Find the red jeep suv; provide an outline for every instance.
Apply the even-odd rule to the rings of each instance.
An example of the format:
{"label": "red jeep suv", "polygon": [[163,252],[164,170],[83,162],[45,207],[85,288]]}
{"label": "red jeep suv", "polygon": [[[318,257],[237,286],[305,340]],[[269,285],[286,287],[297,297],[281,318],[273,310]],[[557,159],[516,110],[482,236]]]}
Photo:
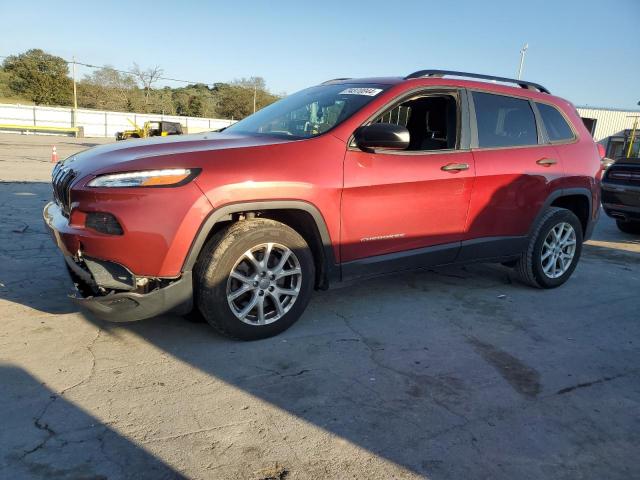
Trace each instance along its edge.
{"label": "red jeep suv", "polygon": [[514,267],[521,279],[534,287],[551,288],[564,284],[576,267],[584,239],[589,237],[599,214],[600,153],[573,106],[539,85],[520,80],[441,70],[422,70],[402,78],[334,79],[289,96],[222,131],[105,145],[74,155],[57,165],[53,173],[54,200],[44,208],[44,218],[62,252],[77,289],[74,300],[98,316],[114,321],[140,320],[172,310],[185,313],[194,308],[221,333],[240,339],[264,338],[285,330],[303,314],[313,289],[324,289],[338,282],[402,270],[468,262],[498,262]]}

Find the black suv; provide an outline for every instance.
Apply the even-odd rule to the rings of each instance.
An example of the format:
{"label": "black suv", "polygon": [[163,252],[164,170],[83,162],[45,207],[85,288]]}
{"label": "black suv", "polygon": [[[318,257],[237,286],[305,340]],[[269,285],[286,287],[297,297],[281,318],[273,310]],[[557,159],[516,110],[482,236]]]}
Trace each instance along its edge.
{"label": "black suv", "polygon": [[616,220],[618,228],[625,233],[640,233],[640,158],[620,158],[608,168],[603,177],[601,186],[602,190],[602,203],[605,213]]}

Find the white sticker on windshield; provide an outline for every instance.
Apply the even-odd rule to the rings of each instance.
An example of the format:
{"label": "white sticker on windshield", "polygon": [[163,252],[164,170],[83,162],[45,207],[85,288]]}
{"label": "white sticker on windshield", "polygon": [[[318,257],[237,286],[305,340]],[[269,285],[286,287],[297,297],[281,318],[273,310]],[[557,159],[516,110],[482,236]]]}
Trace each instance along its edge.
{"label": "white sticker on windshield", "polygon": [[338,94],[359,95],[370,96],[374,96],[380,93],[383,89],[375,88],[366,88],[349,88],[342,91]]}

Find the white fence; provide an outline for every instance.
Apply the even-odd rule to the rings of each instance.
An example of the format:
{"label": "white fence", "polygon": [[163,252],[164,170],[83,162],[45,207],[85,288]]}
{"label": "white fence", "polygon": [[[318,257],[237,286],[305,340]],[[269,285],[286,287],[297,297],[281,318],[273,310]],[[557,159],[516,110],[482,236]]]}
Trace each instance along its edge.
{"label": "white fence", "polygon": [[[83,127],[85,137],[114,137],[117,132],[133,128],[129,120],[141,126],[147,121],[167,120],[180,123],[190,133],[194,133],[219,129],[234,123],[232,120],[209,118],[190,117],[154,114],[144,114],[129,112],[117,112],[83,109],[77,109],[76,126]],[[16,105],[12,104],[0,104],[0,124],[53,127],[60,127],[67,128],[72,127],[72,109],[68,108]],[[595,141],[600,141],[627,128],[632,128],[633,120],[630,115],[638,115],[639,111],[626,111],[580,107],[578,109],[581,116],[597,119],[596,128],[594,135]]]}
{"label": "white fence", "polygon": [[[232,120],[152,114],[147,114],[78,109],[76,116],[76,126],[84,128],[84,137],[114,137],[117,132],[133,128],[129,120],[141,126],[147,121],[153,121],[164,120],[178,122],[190,133],[194,133],[219,129],[234,123]],[[5,104],[0,104],[0,124],[72,128],[73,113],[71,108],[32,106]]]}

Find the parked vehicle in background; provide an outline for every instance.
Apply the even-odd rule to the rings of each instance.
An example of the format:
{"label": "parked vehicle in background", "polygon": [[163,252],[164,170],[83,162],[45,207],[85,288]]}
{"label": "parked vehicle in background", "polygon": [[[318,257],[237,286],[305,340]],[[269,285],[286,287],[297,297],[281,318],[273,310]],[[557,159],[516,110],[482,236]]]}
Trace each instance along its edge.
{"label": "parked vehicle in background", "polygon": [[101,317],[116,321],[140,320],[174,309],[184,313],[195,307],[211,325],[226,335],[245,340],[263,338],[282,332],[303,314],[313,289],[324,289],[337,283],[390,272],[448,264],[482,261],[510,264],[525,283],[542,289],[562,286],[576,268],[584,240],[590,236],[599,213],[601,155],[573,106],[536,83],[460,72],[423,70],[404,77],[331,80],[284,98],[220,132],[99,147],[74,155],[57,166],[53,174],[54,201],[45,206],[44,218],[62,252],[80,295],[74,300]]}
{"label": "parked vehicle in background", "polygon": [[146,121],[141,129],[136,123],[129,121],[135,128],[134,129],[116,133],[116,140],[125,140],[131,138],[145,138],[157,136],[182,135],[183,133],[182,125],[178,122],[160,121]]}
{"label": "parked vehicle in background", "polygon": [[614,159],[607,157],[603,157],[601,162],[602,168],[603,171],[610,167],[611,165],[615,163],[615,159]]}
{"label": "parked vehicle in background", "polygon": [[602,180],[602,203],[605,213],[616,220],[617,225],[620,230],[627,233],[640,234],[640,158],[623,158],[618,159],[607,168]]}

